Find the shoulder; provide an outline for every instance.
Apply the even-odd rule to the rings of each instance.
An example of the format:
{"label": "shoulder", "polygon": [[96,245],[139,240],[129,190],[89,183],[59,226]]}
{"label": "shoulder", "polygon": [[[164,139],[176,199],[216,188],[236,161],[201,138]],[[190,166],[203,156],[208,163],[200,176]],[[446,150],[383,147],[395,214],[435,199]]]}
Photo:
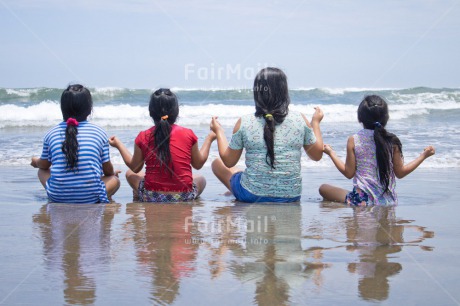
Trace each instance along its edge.
{"label": "shoulder", "polygon": [[153,133],[155,129],[155,126],[154,126],[146,130],[144,130],[139,132],[138,136],[145,136],[149,135]]}
{"label": "shoulder", "polygon": [[239,118],[235,125],[233,130],[233,134],[234,134],[240,130],[241,126],[242,118]]}
{"label": "shoulder", "polygon": [[250,114],[246,114],[241,116],[240,119],[245,122],[246,121],[255,121],[260,119],[264,119],[261,117],[256,117],[254,113]]}
{"label": "shoulder", "polygon": [[196,135],[193,131],[194,130],[185,127],[174,124],[172,127],[172,133],[177,134],[175,135],[180,135],[180,137],[183,137],[191,139],[194,141],[195,141],[198,139]]}
{"label": "shoulder", "polygon": [[89,131],[89,132],[97,134],[104,137],[107,137],[107,134],[105,130],[101,127],[92,123],[85,121],[84,121],[80,123],[79,128],[83,130]]}
{"label": "shoulder", "polygon": [[290,117],[297,117],[301,116],[304,117],[304,116],[301,112],[294,110],[290,110],[289,108],[289,112],[287,116]]}
{"label": "shoulder", "polygon": [[299,128],[308,127],[312,131],[312,127],[309,121],[306,116],[302,113],[297,111],[292,111],[290,110],[285,120],[286,123],[297,127]]}
{"label": "shoulder", "polygon": [[192,129],[187,128],[179,125],[174,124],[171,129],[172,131],[181,133],[182,134],[195,134]]}
{"label": "shoulder", "polygon": [[374,134],[374,130],[372,129],[366,129],[364,128],[360,130],[354,135],[359,136],[373,136]]}
{"label": "shoulder", "polygon": [[306,118],[305,115],[300,112],[295,110],[291,110],[289,109],[288,115],[285,117],[294,119],[302,118]]}
{"label": "shoulder", "polygon": [[355,135],[352,135],[348,137],[347,143],[347,147],[350,148],[354,148],[355,144],[355,139],[354,141]]}
{"label": "shoulder", "polygon": [[149,138],[150,138],[150,136],[154,131],[155,126],[150,128],[146,130],[142,131],[139,132],[135,139],[137,141],[144,141]]}
{"label": "shoulder", "polygon": [[285,119],[286,122],[286,120],[294,123],[295,124],[301,124],[299,123],[305,124],[311,128],[310,123],[306,116],[302,113],[298,111],[293,110],[289,110],[289,112]]}
{"label": "shoulder", "polygon": [[58,124],[50,129],[49,129],[45,135],[45,137],[56,132],[56,131],[60,131],[66,128],[65,127],[62,123],[60,123]]}
{"label": "shoulder", "polygon": [[66,126],[64,122],[62,122],[60,123],[49,130],[47,132],[44,137],[45,140],[47,140],[55,136],[55,135],[59,135],[64,131]]}
{"label": "shoulder", "polygon": [[398,136],[390,132],[387,132],[388,136],[391,137],[391,140],[394,145],[402,144],[401,143],[401,142]]}
{"label": "shoulder", "polygon": [[234,126],[233,130],[233,134],[235,134],[239,132],[244,132],[244,130],[249,129],[258,129],[255,127],[259,127],[262,123],[263,125],[265,121],[262,117],[257,117],[253,114],[245,114],[247,115],[242,115],[237,121]]}

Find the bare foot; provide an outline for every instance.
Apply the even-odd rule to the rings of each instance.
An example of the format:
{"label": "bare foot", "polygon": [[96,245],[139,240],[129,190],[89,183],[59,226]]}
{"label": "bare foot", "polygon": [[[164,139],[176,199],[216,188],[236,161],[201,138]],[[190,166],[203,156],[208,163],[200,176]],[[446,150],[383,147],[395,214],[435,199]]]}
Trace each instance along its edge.
{"label": "bare foot", "polygon": [[139,197],[138,192],[137,190],[133,190],[133,202],[135,202],[139,201]]}

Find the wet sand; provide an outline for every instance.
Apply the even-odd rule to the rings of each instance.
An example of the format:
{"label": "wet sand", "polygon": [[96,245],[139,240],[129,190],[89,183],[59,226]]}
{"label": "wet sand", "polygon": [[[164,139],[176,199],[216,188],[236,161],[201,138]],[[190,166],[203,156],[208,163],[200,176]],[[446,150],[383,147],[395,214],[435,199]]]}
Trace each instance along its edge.
{"label": "wet sand", "polygon": [[321,201],[316,189],[324,181],[349,188],[352,184],[332,169],[304,169],[303,195],[300,205],[247,205],[235,202],[233,197],[224,195],[225,190],[206,168],[200,172],[208,177],[208,185],[200,200],[193,205],[167,205],[132,203],[131,192],[125,178],[111,205],[77,205],[47,204],[47,198],[35,176],[35,170],[27,167],[0,167],[0,189],[2,193],[2,209],[0,239],[0,305],[41,304],[45,305],[68,304],[124,305],[169,304],[183,305],[236,304],[278,305],[289,304],[330,305],[351,305],[372,303],[422,305],[457,305],[460,301],[459,283],[460,227],[455,191],[460,188],[460,172],[456,169],[421,169],[398,183],[399,206],[395,207],[380,207],[355,209]]}

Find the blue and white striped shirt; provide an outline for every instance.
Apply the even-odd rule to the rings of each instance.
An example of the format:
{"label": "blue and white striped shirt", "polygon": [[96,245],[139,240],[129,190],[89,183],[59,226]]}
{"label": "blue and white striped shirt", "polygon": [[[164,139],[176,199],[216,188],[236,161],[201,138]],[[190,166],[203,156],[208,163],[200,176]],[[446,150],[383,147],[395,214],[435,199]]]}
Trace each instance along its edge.
{"label": "blue and white striped shirt", "polygon": [[62,122],[53,128],[45,135],[44,140],[43,151],[40,159],[51,161],[51,175],[46,184],[46,190],[49,198],[52,202],[67,203],[109,203],[106,191],[105,185],[101,178],[103,174],[102,168],[102,164],[110,161],[108,139],[107,135],[103,129],[93,124],[86,121],[81,121],[77,127],[78,131],[77,139],[78,141],[78,162],[76,170],[68,170],[66,158],[62,150],[62,144],[65,139],[66,122]]}

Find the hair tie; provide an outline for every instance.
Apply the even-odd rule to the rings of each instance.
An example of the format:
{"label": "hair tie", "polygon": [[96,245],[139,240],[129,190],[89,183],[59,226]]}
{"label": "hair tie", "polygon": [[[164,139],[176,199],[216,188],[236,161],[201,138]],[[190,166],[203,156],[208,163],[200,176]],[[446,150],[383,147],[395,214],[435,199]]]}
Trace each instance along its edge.
{"label": "hair tie", "polygon": [[67,126],[78,126],[79,124],[79,122],[74,118],[70,118],[72,117],[68,118],[66,122]]}
{"label": "hair tie", "polygon": [[273,117],[273,115],[271,114],[265,114],[264,117],[266,118]]}
{"label": "hair tie", "polygon": [[167,115],[165,115],[161,117],[162,120],[166,120],[170,117]]}
{"label": "hair tie", "polygon": [[374,126],[379,128],[383,128],[382,127],[381,123],[377,121],[377,122],[374,123]]}

